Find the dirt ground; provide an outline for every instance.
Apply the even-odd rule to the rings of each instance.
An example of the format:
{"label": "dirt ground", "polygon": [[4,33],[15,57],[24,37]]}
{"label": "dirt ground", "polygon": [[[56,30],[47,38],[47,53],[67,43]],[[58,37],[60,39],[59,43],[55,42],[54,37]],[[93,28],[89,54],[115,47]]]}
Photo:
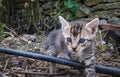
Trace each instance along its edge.
{"label": "dirt ground", "polygon": [[[48,62],[34,59],[22,57],[20,56],[11,55],[0,53],[0,71],[1,73],[0,77],[52,77],[54,76],[49,76],[49,71]],[[43,46],[46,38],[45,35],[42,35],[38,36],[38,35],[33,38],[29,39],[28,37],[24,36],[24,39],[19,37],[19,38],[12,37],[8,37],[1,41],[0,46],[1,47],[5,48],[9,48],[21,50],[25,51],[32,52],[40,54],[47,54],[47,52],[43,50]],[[108,49],[107,49],[103,51],[96,51],[96,64],[99,65],[107,66],[115,68],[120,68],[120,54],[118,54],[118,52]],[[81,71],[83,70],[80,70],[67,66],[57,64],[57,72],[53,75],[56,75],[53,77],[83,77]],[[97,73],[97,77],[114,77],[110,75],[100,74]]]}

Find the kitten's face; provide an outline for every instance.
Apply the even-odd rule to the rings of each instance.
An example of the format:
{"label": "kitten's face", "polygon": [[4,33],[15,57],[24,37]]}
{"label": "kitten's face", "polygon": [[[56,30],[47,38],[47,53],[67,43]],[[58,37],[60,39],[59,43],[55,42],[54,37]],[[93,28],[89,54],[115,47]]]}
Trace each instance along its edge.
{"label": "kitten's face", "polygon": [[82,50],[91,45],[91,40],[94,40],[98,25],[99,21],[99,19],[97,18],[86,24],[84,23],[78,23],[80,22],[72,23],[68,23],[64,18],[60,16],[59,18],[62,26],[62,30],[64,37],[65,42],[70,52],[76,53],[74,52],[79,52],[84,51]]}

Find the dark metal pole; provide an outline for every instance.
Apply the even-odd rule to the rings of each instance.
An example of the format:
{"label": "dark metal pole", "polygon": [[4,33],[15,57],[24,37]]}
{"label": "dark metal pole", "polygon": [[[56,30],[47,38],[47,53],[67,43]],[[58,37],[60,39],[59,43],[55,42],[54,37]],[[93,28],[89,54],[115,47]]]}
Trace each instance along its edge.
{"label": "dark metal pole", "polygon": [[[22,56],[36,59],[47,61],[56,63],[65,65],[78,68],[80,69],[84,69],[86,67],[84,65],[80,64],[81,63],[74,62],[70,60],[63,59],[50,56],[40,54],[36,53],[29,52],[18,50],[11,49],[5,48],[0,48],[0,53],[4,53],[14,55]],[[96,68],[96,72],[106,74],[118,76],[120,76],[120,69],[111,68],[111,67],[100,66],[96,65],[95,68]]]}

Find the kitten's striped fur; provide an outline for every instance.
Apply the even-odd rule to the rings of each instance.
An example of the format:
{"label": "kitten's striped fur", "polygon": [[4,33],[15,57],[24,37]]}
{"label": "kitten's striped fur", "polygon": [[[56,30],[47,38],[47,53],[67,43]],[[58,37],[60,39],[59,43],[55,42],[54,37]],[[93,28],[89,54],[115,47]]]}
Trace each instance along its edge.
{"label": "kitten's striped fur", "polygon": [[46,49],[50,51],[49,55],[53,56],[57,56],[58,54],[62,52],[63,53],[67,55],[71,60],[76,60],[80,62],[84,62],[86,66],[85,71],[85,77],[95,77],[95,69],[94,64],[95,66],[94,61],[95,60],[94,53],[94,42],[95,36],[99,22],[99,20],[100,19],[96,18],[90,22],[87,23],[83,22],[67,22],[63,17],[59,16],[59,18],[61,25],[61,29],[55,30],[50,33],[47,38],[47,41],[45,45]]}

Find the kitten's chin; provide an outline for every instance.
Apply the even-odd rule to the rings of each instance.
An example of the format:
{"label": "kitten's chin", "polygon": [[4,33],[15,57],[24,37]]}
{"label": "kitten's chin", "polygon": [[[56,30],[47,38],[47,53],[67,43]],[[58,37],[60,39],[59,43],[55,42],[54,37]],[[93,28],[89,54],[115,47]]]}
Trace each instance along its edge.
{"label": "kitten's chin", "polygon": [[71,53],[77,53],[78,51],[77,50],[73,51],[72,49]]}
{"label": "kitten's chin", "polygon": [[79,51],[77,50],[67,49],[71,52],[69,53],[77,53]]}

